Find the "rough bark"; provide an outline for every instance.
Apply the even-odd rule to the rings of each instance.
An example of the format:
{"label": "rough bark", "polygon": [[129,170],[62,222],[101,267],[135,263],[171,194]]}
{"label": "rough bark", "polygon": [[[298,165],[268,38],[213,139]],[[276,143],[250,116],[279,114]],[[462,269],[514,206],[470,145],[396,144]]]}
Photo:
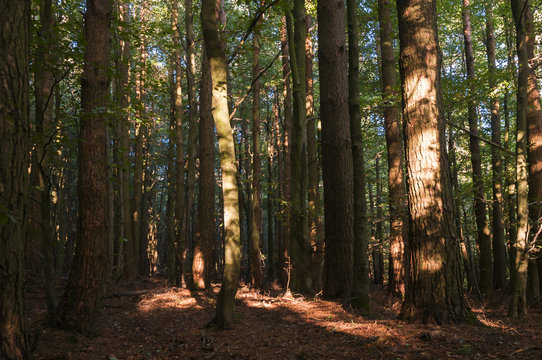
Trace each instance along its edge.
{"label": "rough bark", "polygon": [[403,124],[405,140],[407,191],[409,202],[409,244],[410,268],[405,299],[400,315],[403,320],[414,321],[444,323],[463,320],[468,311],[463,298],[458,244],[454,216],[454,210],[447,155],[445,150],[444,121],[441,106],[440,81],[441,57],[437,35],[436,0],[397,0],[399,26],[400,50],[400,67],[403,103]]}
{"label": "rough bark", "polygon": [[405,270],[404,264],[405,256],[404,239],[407,233],[406,210],[406,201],[404,185],[403,162],[403,144],[398,105],[398,95],[395,89],[396,85],[396,60],[394,54],[392,33],[391,0],[379,0],[378,9],[380,30],[382,97],[384,102],[384,120],[387,149],[388,171],[388,183],[390,218],[390,231],[389,238],[390,246],[389,263],[388,294],[401,298],[405,292],[404,284]]}
{"label": "rough bark", "polygon": [[480,254],[480,269],[479,284],[482,294],[486,294],[493,289],[493,266],[492,259],[491,242],[487,218],[482,175],[480,144],[478,137],[478,121],[476,112],[475,83],[474,55],[472,46],[470,12],[470,0],[463,0],[462,14],[464,42],[467,72],[467,78],[469,82],[468,101],[467,105],[469,128],[471,134],[469,138],[469,145],[471,156],[472,171],[474,194],[474,207],[477,229],[477,238]]}
{"label": "rough bark", "polygon": [[239,208],[236,160],[232,128],[230,124],[227,96],[227,65],[224,53],[219,39],[216,12],[217,0],[202,0],[201,19],[205,45],[209,59],[213,89],[213,108],[212,112],[218,137],[222,178],[222,189],[224,206],[225,254],[222,286],[217,301],[215,323],[220,328],[231,326],[235,320],[234,312],[235,296],[238,286],[241,253],[240,246]]}
{"label": "rough bark", "polygon": [[[492,182],[493,194],[492,219],[493,241],[493,283],[494,289],[504,289],[507,280],[506,275],[506,257],[504,241],[504,222],[502,206],[503,202],[503,163],[500,150],[492,146],[492,161],[493,177]],[[495,47],[495,41],[492,6],[486,6],[486,46],[489,74],[490,88],[495,89],[496,64]],[[500,102],[498,97],[492,97],[490,103],[491,117],[492,141],[501,147],[501,137]]]}
{"label": "rough bark", "polygon": [[214,246],[214,241],[216,237],[214,213],[215,213],[215,195],[214,160],[214,131],[213,120],[211,112],[212,102],[212,91],[211,74],[207,57],[204,51],[202,65],[202,73],[200,85],[200,105],[199,144],[199,181],[197,227],[196,240],[192,270],[192,274],[196,287],[211,289],[211,282],[214,270],[215,261],[214,256],[215,251]]}
{"label": "rough bark", "polygon": [[84,15],[86,44],[81,89],[81,114],[80,125],[78,193],[79,204],[78,235],[73,266],[55,320],[60,327],[88,334],[94,330],[105,288],[107,253],[106,212],[107,208],[106,169],[107,164],[106,143],[106,130],[109,78],[108,74],[110,39],[110,18],[112,10],[111,0],[88,0],[86,12]]}
{"label": "rough bark", "polygon": [[0,357],[11,360],[28,359],[32,358],[26,333],[24,313],[24,277],[25,233],[24,225],[26,196],[28,183],[27,174],[29,159],[29,111],[28,88],[29,78],[28,67],[30,7],[30,1],[16,1],[2,0],[0,4],[0,22],[2,26],[2,35],[0,45],[3,54],[0,58],[0,118],[0,176],[0,264],[0,337]]}
{"label": "rough bark", "polygon": [[526,294],[528,259],[529,255],[528,236],[529,224],[528,192],[527,131],[528,85],[529,68],[527,44],[528,38],[526,26],[526,11],[528,7],[528,0],[510,0],[516,29],[516,46],[519,65],[517,83],[516,152],[517,209],[517,233],[515,245],[515,258],[514,275],[511,282],[512,291],[509,309],[509,316],[514,318],[527,314]]}
{"label": "rough bark", "polygon": [[[348,65],[345,32],[345,9],[343,1],[336,0],[318,1],[318,29],[319,41],[321,112],[325,226],[325,256],[323,290],[325,296],[332,298],[346,298],[350,296],[353,282],[354,207],[353,161],[349,111],[348,80],[347,69]],[[356,120],[355,127],[361,126]]]}
{"label": "rough bark", "polygon": [[292,9],[287,9],[286,15],[291,69],[293,85],[293,110],[291,139],[291,201],[290,222],[290,259],[292,267],[291,272],[291,289],[299,293],[308,294],[312,291],[310,271],[311,263],[310,243],[308,229],[308,211],[307,207],[308,187],[307,127],[306,120],[306,86],[305,41],[306,37],[305,0],[294,0]]}

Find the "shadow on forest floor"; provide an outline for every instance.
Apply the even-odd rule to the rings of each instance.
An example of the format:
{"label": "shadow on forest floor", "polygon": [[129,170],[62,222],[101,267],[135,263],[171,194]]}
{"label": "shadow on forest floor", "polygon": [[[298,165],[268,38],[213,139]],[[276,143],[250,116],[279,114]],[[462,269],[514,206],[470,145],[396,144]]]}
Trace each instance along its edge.
{"label": "shadow on forest floor", "polygon": [[[491,311],[473,305],[473,311],[485,326],[467,325],[434,326],[404,323],[395,319],[400,306],[385,307],[385,293],[379,289],[374,289],[371,300],[371,310],[362,316],[346,310],[338,303],[316,299],[273,297],[261,294],[244,287],[238,291],[236,312],[237,322],[233,329],[217,331],[205,327],[213,319],[216,294],[210,295],[203,291],[190,292],[185,289],[166,287],[160,279],[150,279],[138,284],[138,291],[126,291],[120,288],[112,289],[104,304],[97,328],[98,336],[91,338],[70,332],[51,329],[42,329],[34,353],[38,359],[283,359],[502,359],[510,358],[542,359],[542,314],[538,312],[521,321],[511,322],[505,317],[501,303],[492,304]],[[38,328],[46,309],[43,295],[36,288],[28,292],[27,311],[31,326]]]}

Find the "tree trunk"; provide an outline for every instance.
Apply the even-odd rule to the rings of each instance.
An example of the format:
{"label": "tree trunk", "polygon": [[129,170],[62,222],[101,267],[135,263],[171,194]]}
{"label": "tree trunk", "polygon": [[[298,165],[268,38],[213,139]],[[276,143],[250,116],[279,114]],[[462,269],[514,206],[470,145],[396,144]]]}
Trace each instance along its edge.
{"label": "tree trunk", "polygon": [[516,29],[516,45],[519,68],[518,73],[517,90],[516,161],[517,191],[517,235],[515,245],[515,258],[514,275],[511,282],[512,290],[509,311],[509,317],[514,318],[525,315],[527,311],[526,296],[527,275],[529,251],[528,240],[529,223],[528,192],[527,133],[528,82],[528,78],[530,70],[527,45],[528,37],[526,25],[526,11],[528,7],[528,0],[510,0]]}
{"label": "tree trunk", "polygon": [[52,315],[56,309],[57,301],[55,290],[54,247],[55,239],[51,221],[51,200],[50,195],[51,185],[51,173],[50,166],[52,151],[49,144],[54,134],[53,119],[53,93],[55,85],[54,75],[51,70],[53,64],[50,51],[54,41],[52,0],[41,0],[40,5],[40,23],[41,27],[38,34],[38,43],[36,57],[34,64],[35,68],[35,86],[36,142],[32,170],[36,172],[32,177],[38,180],[35,186],[39,209],[37,216],[39,230],[36,235],[41,238],[41,244],[42,260],[48,315]]}
{"label": "tree trunk", "polygon": [[192,269],[192,274],[196,287],[210,289],[215,263],[215,255],[214,241],[216,236],[214,215],[215,211],[214,144],[213,138],[214,134],[213,118],[211,113],[212,103],[212,90],[211,75],[208,58],[204,50],[202,65],[202,72],[200,90],[200,113],[199,136],[199,170],[200,174],[198,198],[198,211],[196,241],[194,253],[194,259]]}
{"label": "tree trunk", "polygon": [[400,50],[400,66],[402,90],[406,163],[407,187],[409,203],[409,242],[410,268],[405,300],[399,317],[409,321],[421,321],[425,323],[444,323],[463,320],[467,312],[462,290],[458,243],[455,226],[453,201],[447,155],[445,150],[444,123],[441,107],[440,80],[441,57],[438,45],[437,31],[436,0],[397,0],[399,26]]}
{"label": "tree trunk", "polygon": [[233,135],[230,123],[227,96],[227,65],[224,53],[219,39],[216,14],[217,0],[202,0],[201,19],[205,45],[209,59],[213,89],[213,108],[212,112],[219,141],[220,161],[222,173],[222,189],[224,205],[225,254],[222,286],[217,301],[215,323],[220,328],[231,326],[235,320],[234,312],[235,296],[237,290],[240,266],[240,237],[238,192],[236,160]]}
{"label": "tree trunk", "polygon": [[291,73],[289,57],[289,45],[287,33],[286,16],[282,17],[281,38],[282,53],[281,55],[283,74],[284,89],[283,93],[284,99],[284,108],[282,164],[280,168],[282,173],[281,180],[281,219],[279,245],[279,260],[277,265],[279,276],[279,281],[285,286],[290,272],[289,266],[290,262],[290,225],[291,179],[291,147],[292,125],[292,106]]}
{"label": "tree trunk", "polygon": [[29,107],[28,90],[29,78],[28,69],[30,6],[30,1],[16,1],[2,0],[0,4],[0,22],[3,28],[0,44],[3,54],[0,58],[0,135],[0,193],[0,272],[0,357],[11,360],[28,359],[33,358],[29,346],[26,330],[24,312],[24,298],[25,212],[26,194],[28,182],[27,173],[29,162]]}
{"label": "tree trunk", "polygon": [[396,63],[393,46],[391,12],[391,0],[380,0],[378,4],[380,31],[380,35],[382,90],[382,96],[384,103],[384,120],[387,149],[388,169],[388,183],[390,218],[390,231],[389,238],[390,246],[389,263],[388,294],[395,297],[401,298],[405,292],[404,284],[405,274],[404,262],[405,258],[404,239],[407,233],[406,212],[406,201],[404,185],[403,162],[403,142],[399,114],[397,105],[396,78]]}
{"label": "tree trunk", "polygon": [[105,290],[107,255],[106,213],[107,208],[106,169],[107,165],[106,142],[106,130],[109,78],[108,74],[110,38],[110,26],[112,7],[110,0],[88,0],[86,13],[84,14],[86,47],[85,51],[81,90],[81,116],[80,125],[78,193],[79,205],[78,234],[74,262],[56,318],[58,325],[63,328],[75,330],[88,334],[94,330],[98,313]]}
{"label": "tree trunk", "polygon": [[[353,282],[354,208],[353,160],[350,127],[360,127],[358,118],[355,123],[349,117],[349,103],[346,42],[344,30],[345,26],[345,9],[342,1],[334,0],[318,1],[317,13],[319,26],[318,30],[319,42],[321,111],[324,196],[325,234],[324,296],[332,298],[348,298],[351,293]],[[356,198],[363,194],[355,193]],[[355,148],[361,144],[355,143]]]}
{"label": "tree trunk", "polygon": [[[502,156],[499,149],[492,147],[493,189],[493,213],[492,217],[493,239],[493,281],[494,289],[503,289],[506,284],[506,257],[504,243],[504,223],[502,206],[503,198],[502,180],[503,176]],[[495,52],[495,40],[493,18],[492,6],[488,5],[486,8],[486,46],[488,63],[490,87],[493,91],[495,87],[496,63]],[[501,141],[500,102],[497,97],[491,97],[491,114],[492,141],[500,147]]]}
{"label": "tree trunk", "polygon": [[312,27],[311,23],[312,19],[310,15],[306,15],[306,20],[307,34],[305,42],[306,74],[306,90],[307,142],[308,170],[308,200],[309,232],[310,242],[312,251],[311,270],[311,275],[312,289],[315,294],[322,290],[322,273],[324,257],[324,243],[322,237],[323,229],[322,225],[319,187],[320,181],[320,168],[317,153],[316,127],[317,123],[314,110],[313,51],[313,44],[312,37],[310,33]]}
{"label": "tree trunk", "polygon": [[287,9],[286,15],[291,69],[293,82],[293,117],[291,138],[291,198],[290,225],[290,252],[292,268],[291,273],[291,287],[293,291],[304,294],[308,294],[312,291],[310,271],[311,265],[310,241],[308,231],[308,212],[307,208],[308,186],[307,128],[306,119],[306,86],[305,41],[306,37],[305,0],[294,0],[292,9]]}
{"label": "tree trunk", "polygon": [[480,276],[479,283],[482,294],[486,294],[493,289],[493,270],[491,246],[491,242],[487,218],[484,194],[481,160],[480,146],[478,136],[478,122],[476,112],[476,105],[474,84],[475,80],[474,59],[471,35],[470,8],[470,0],[463,0],[463,5],[462,10],[464,41],[467,70],[467,77],[469,84],[468,104],[467,104],[469,127],[471,134],[469,138],[469,145],[471,156],[474,196],[474,206],[477,228],[477,236],[480,253]]}
{"label": "tree trunk", "polygon": [[258,21],[253,30],[253,46],[252,93],[253,97],[252,110],[252,141],[253,145],[252,154],[252,184],[251,221],[252,223],[250,237],[250,243],[251,283],[254,288],[261,288],[263,280],[261,261],[260,244],[261,242],[260,235],[262,231],[261,180],[260,138],[260,81],[259,83],[260,69],[259,61],[260,53],[260,31],[259,29],[260,21]]}

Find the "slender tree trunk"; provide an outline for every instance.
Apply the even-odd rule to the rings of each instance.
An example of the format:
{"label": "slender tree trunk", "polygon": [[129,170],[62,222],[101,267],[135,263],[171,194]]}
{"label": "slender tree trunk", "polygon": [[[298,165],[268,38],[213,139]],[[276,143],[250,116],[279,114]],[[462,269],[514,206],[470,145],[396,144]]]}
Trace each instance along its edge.
{"label": "slender tree trunk", "polygon": [[214,131],[213,120],[211,111],[212,105],[212,90],[211,75],[208,59],[204,50],[202,65],[202,73],[200,85],[200,113],[199,136],[199,170],[200,174],[198,198],[198,211],[196,241],[194,253],[194,259],[192,269],[192,274],[196,287],[211,289],[211,282],[215,265],[215,249],[214,242],[216,235],[214,218],[215,208],[214,149]]}
{"label": "slender tree trunk", "polygon": [[260,84],[259,80],[260,70],[259,60],[260,54],[260,31],[259,26],[260,20],[253,30],[253,60],[252,79],[253,77],[252,90],[253,99],[252,108],[252,141],[253,145],[252,154],[252,186],[251,219],[252,223],[250,236],[251,242],[250,250],[251,266],[251,283],[254,288],[261,288],[263,280],[261,261],[260,245],[261,241],[260,236],[262,232],[262,215],[261,196],[262,192],[261,185],[261,170],[260,147]]}
{"label": "slender tree trunk", "polygon": [[404,284],[405,272],[404,262],[405,254],[404,239],[407,233],[406,210],[406,201],[404,185],[403,162],[403,145],[401,128],[399,116],[397,93],[395,89],[396,85],[396,63],[393,46],[391,12],[391,0],[380,0],[378,4],[380,31],[380,35],[382,90],[382,97],[384,101],[384,118],[388,160],[388,178],[390,221],[390,232],[389,237],[390,247],[389,264],[388,295],[401,298],[405,292]]}
{"label": "slender tree trunk", "polygon": [[[527,93],[528,106],[526,115],[527,119],[527,135],[528,139],[527,152],[529,167],[528,171],[529,183],[529,214],[532,225],[529,241],[535,243],[539,250],[536,259],[532,261],[533,273],[533,280],[535,275],[538,279],[542,278],[542,255],[540,254],[542,243],[542,236],[539,234],[537,239],[534,238],[542,228],[542,113],[536,68],[531,67],[528,74]],[[535,55],[535,30],[533,16],[533,12],[529,6],[525,12],[526,19],[527,45],[527,54],[529,64],[534,64],[538,61]],[[542,282],[533,281],[533,288],[532,291],[535,298],[539,298]],[[538,284],[538,289],[534,289]]]}
{"label": "slender tree trunk", "polygon": [[321,214],[319,185],[320,183],[320,168],[317,153],[316,127],[317,123],[314,111],[313,68],[313,44],[312,37],[310,33],[312,28],[311,21],[311,16],[307,14],[306,18],[307,34],[305,42],[306,64],[306,85],[307,95],[306,99],[307,133],[308,176],[308,196],[309,234],[312,251],[311,273],[312,277],[312,288],[314,293],[319,293],[322,289],[322,273],[324,257],[324,244],[322,236],[323,232]]}
{"label": "slender tree trunk", "polygon": [[[503,289],[506,284],[506,258],[504,240],[504,223],[502,205],[503,201],[502,174],[502,157],[499,149],[492,147],[493,189],[493,213],[492,217],[493,239],[493,257],[494,261],[493,272],[494,289]],[[486,6],[486,46],[488,62],[490,87],[493,89],[495,86],[496,64],[495,51],[495,41],[492,6]],[[500,100],[494,96],[491,100],[491,117],[492,141],[496,144],[500,146],[501,142]]]}
{"label": "slender tree trunk", "polygon": [[291,203],[292,208],[290,212],[290,247],[292,268],[291,273],[291,287],[293,291],[305,294],[311,293],[312,289],[310,272],[311,262],[310,243],[308,231],[308,212],[307,208],[308,186],[307,128],[306,119],[306,86],[305,41],[306,37],[305,0],[294,0],[292,10],[288,9],[286,13],[290,61],[293,83],[293,117],[291,139]]}
{"label": "slender tree trunk", "polygon": [[227,65],[224,53],[219,39],[216,14],[217,0],[202,0],[201,19],[205,45],[209,59],[213,89],[213,116],[219,141],[220,161],[222,173],[222,189],[224,205],[225,254],[222,286],[217,301],[215,323],[220,328],[231,326],[235,320],[234,312],[235,296],[237,290],[241,258],[240,247],[239,208],[236,160],[233,135],[229,119],[229,114],[227,98]]}
{"label": "slender tree trunk", "polygon": [[[353,283],[354,208],[354,168],[350,127],[360,127],[359,119],[352,121],[349,116],[349,101],[347,68],[348,64],[345,33],[345,10],[343,2],[338,0],[318,1],[318,27],[319,42],[321,110],[324,195],[325,232],[324,296],[332,298],[337,297],[346,298],[350,296]],[[355,193],[356,198],[362,194]],[[354,147],[360,146],[359,141]]]}
{"label": "slender tree trunk", "polygon": [[289,47],[286,22],[286,17],[282,17],[281,36],[282,55],[281,53],[283,75],[284,89],[283,93],[284,101],[284,109],[282,159],[282,165],[280,168],[282,173],[281,180],[281,218],[279,244],[279,261],[277,266],[279,275],[279,279],[283,285],[286,285],[290,271],[289,267],[290,261],[290,226],[291,178],[291,147],[292,125],[292,102],[291,73],[289,57]]}
{"label": "slender tree trunk", "polygon": [[458,245],[455,225],[453,199],[451,189],[448,161],[445,147],[444,124],[441,106],[440,79],[441,57],[438,44],[437,31],[436,0],[397,0],[399,26],[400,50],[400,66],[402,90],[407,182],[409,205],[409,238],[410,268],[405,299],[400,316],[403,320],[442,323],[463,320],[468,310],[463,297]]}
{"label": "slender tree trunk", "polygon": [[175,202],[176,198],[175,179],[176,170],[175,165],[175,70],[174,60],[171,60],[169,67],[170,107],[170,116],[168,138],[168,160],[167,177],[168,181],[166,211],[167,225],[167,272],[168,280],[171,284],[180,283],[180,279],[176,280],[179,276],[179,268],[176,243],[177,244],[175,220]]}
{"label": "slender tree trunk", "polygon": [[50,163],[52,159],[52,152],[49,144],[54,133],[53,122],[53,93],[55,85],[54,75],[51,70],[52,69],[51,48],[54,42],[53,15],[52,2],[48,0],[40,0],[40,23],[41,27],[38,34],[38,43],[35,63],[35,108],[36,134],[37,140],[33,160],[32,171],[37,173],[31,177],[37,180],[35,187],[39,204],[38,223],[39,230],[36,235],[41,239],[41,246],[42,260],[48,315],[51,316],[55,311],[57,304],[57,300],[55,292],[54,247],[55,242],[51,216],[51,200],[50,195],[51,185],[51,176]]}
{"label": "slender tree trunk", "polygon": [[30,145],[29,136],[29,75],[28,71],[29,57],[30,1],[16,1],[2,0],[0,4],[0,21],[3,30],[0,45],[2,52],[0,59],[0,141],[0,199],[0,270],[0,357],[11,360],[33,359],[26,332],[24,305],[25,208],[28,182],[27,175]]}
{"label": "slender tree trunk", "polygon": [[368,248],[370,235],[368,225],[366,195],[366,183],[363,141],[361,129],[361,119],[359,99],[359,45],[357,1],[350,0],[346,1],[347,11],[348,53],[348,101],[353,162],[354,200],[354,212],[353,277],[352,294],[354,298],[353,303],[357,308],[365,309],[369,308],[369,269]]}
{"label": "slender tree trunk", "polygon": [[480,146],[478,136],[478,121],[476,111],[476,105],[474,85],[475,77],[473,48],[472,47],[470,12],[470,0],[463,0],[463,5],[462,10],[464,41],[467,70],[467,78],[469,81],[469,97],[467,107],[468,111],[469,129],[472,134],[469,138],[469,146],[471,154],[472,171],[474,192],[474,208],[476,220],[478,245],[480,250],[480,276],[479,283],[482,294],[488,294],[493,288],[493,270],[491,246],[491,242],[487,218],[482,175]]}
{"label": "slender tree trunk", "polygon": [[517,235],[515,245],[515,271],[512,281],[512,292],[510,301],[509,316],[513,318],[525,315],[527,311],[526,296],[527,275],[529,251],[528,241],[529,223],[528,192],[527,133],[528,82],[529,70],[527,42],[528,38],[526,23],[526,12],[528,8],[528,0],[510,0],[516,28],[516,45],[519,68],[518,73],[516,143],[517,208]]}
{"label": "slender tree trunk", "polygon": [[98,313],[105,290],[107,255],[106,213],[107,208],[106,169],[107,164],[106,143],[106,130],[109,78],[108,74],[110,38],[110,25],[112,5],[110,0],[88,0],[86,13],[84,14],[86,47],[85,51],[81,90],[81,116],[80,125],[78,193],[79,204],[78,237],[75,253],[74,263],[55,319],[60,327],[74,330],[89,334],[94,330]]}

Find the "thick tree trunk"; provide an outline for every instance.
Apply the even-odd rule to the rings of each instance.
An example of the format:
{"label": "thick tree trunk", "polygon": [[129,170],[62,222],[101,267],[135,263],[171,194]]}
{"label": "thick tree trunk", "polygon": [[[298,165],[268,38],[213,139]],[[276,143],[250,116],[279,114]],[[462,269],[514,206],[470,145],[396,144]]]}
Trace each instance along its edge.
{"label": "thick tree trunk", "polygon": [[[494,289],[503,289],[507,283],[506,272],[507,267],[504,240],[504,223],[502,205],[503,201],[502,170],[502,157],[499,149],[492,147],[493,189],[493,214],[492,218],[493,240],[493,283]],[[496,63],[495,50],[495,40],[492,8],[490,5],[486,7],[486,46],[488,62],[490,87],[495,88]],[[501,141],[500,102],[498,98],[492,96],[491,101],[491,117],[492,141],[500,147]]]}
{"label": "thick tree trunk", "polygon": [[199,136],[199,168],[200,178],[199,182],[197,227],[196,240],[192,270],[192,274],[194,283],[197,287],[210,289],[215,265],[215,248],[214,244],[216,236],[214,215],[215,211],[215,189],[214,166],[214,131],[213,120],[211,111],[212,107],[212,90],[211,75],[208,58],[204,51],[202,65],[202,73],[200,85],[200,113]]}
{"label": "thick tree trunk", "polygon": [[24,307],[25,203],[28,183],[27,174],[29,162],[29,107],[28,92],[29,76],[28,69],[30,6],[30,1],[17,1],[1,0],[0,5],[0,22],[3,28],[0,46],[3,54],[0,58],[0,129],[0,189],[0,266],[0,357],[10,360],[31,359],[32,357],[26,333]]}
{"label": "thick tree trunk", "polygon": [[108,74],[110,38],[110,26],[112,7],[110,0],[88,0],[86,13],[84,14],[86,47],[85,51],[81,90],[81,116],[80,125],[78,194],[79,202],[78,237],[73,265],[63,297],[56,316],[56,321],[60,327],[74,330],[89,334],[94,330],[105,287],[107,254],[106,212],[107,208],[106,169],[107,164],[106,143],[106,130],[109,78]]}
{"label": "thick tree trunk", "polygon": [[478,121],[476,111],[476,106],[474,83],[475,79],[474,60],[471,35],[470,8],[470,0],[463,0],[463,5],[462,9],[464,41],[467,70],[467,78],[469,81],[469,91],[467,108],[468,112],[469,129],[472,135],[469,138],[469,145],[471,156],[474,196],[474,206],[477,228],[477,236],[480,253],[480,276],[479,283],[482,294],[486,294],[493,289],[493,266],[492,259],[491,242],[487,218],[482,175],[480,146],[478,136]]}
{"label": "thick tree trunk", "polygon": [[[348,108],[349,102],[347,69],[348,65],[345,32],[345,9],[343,1],[337,0],[318,1],[318,27],[319,42],[321,110],[324,195],[325,231],[324,296],[332,298],[346,298],[350,296],[353,283],[354,208],[354,166],[352,158],[351,121]],[[352,127],[359,127],[359,119],[355,123]],[[355,148],[361,144],[355,143]],[[362,194],[357,193],[357,198]]]}
{"label": "thick tree trunk", "polygon": [[306,37],[305,0],[294,0],[292,10],[288,9],[286,13],[290,61],[293,83],[293,117],[291,139],[291,197],[290,226],[290,260],[292,265],[291,274],[291,289],[299,293],[308,294],[312,291],[310,271],[311,263],[310,243],[308,229],[308,212],[307,208],[308,186],[307,128],[306,119],[306,86],[305,41]]}
{"label": "thick tree trunk", "polygon": [[253,97],[252,110],[252,142],[253,146],[252,151],[252,191],[251,214],[250,250],[251,278],[251,283],[254,288],[261,288],[263,284],[263,276],[261,262],[260,244],[261,242],[260,236],[262,232],[262,215],[261,196],[262,192],[261,185],[261,170],[260,147],[260,81],[259,83],[260,69],[259,61],[260,53],[260,39],[259,20],[253,31],[253,46],[252,93]]}
{"label": "thick tree trunk", "polygon": [[528,38],[526,23],[526,11],[528,7],[528,0],[510,0],[516,28],[516,45],[519,68],[518,73],[516,143],[516,166],[517,188],[517,235],[515,245],[515,258],[514,275],[511,282],[512,290],[509,311],[509,316],[513,318],[525,315],[527,311],[526,296],[527,275],[529,251],[528,240],[529,223],[528,192],[527,133],[528,84],[529,69],[527,44]]}
{"label": "thick tree trunk", "polygon": [[403,320],[442,323],[463,320],[467,312],[462,290],[458,243],[455,225],[453,199],[451,189],[448,161],[445,148],[444,121],[441,108],[440,79],[441,58],[437,35],[436,0],[397,0],[399,26],[400,50],[400,64],[402,91],[406,162],[407,186],[409,202],[409,238],[410,268],[405,299],[400,316]]}
{"label": "thick tree trunk", "polygon": [[225,255],[222,287],[217,301],[215,323],[220,328],[231,326],[235,320],[234,312],[235,296],[238,286],[241,253],[240,246],[239,209],[236,161],[233,134],[229,119],[229,114],[227,96],[227,65],[224,53],[219,39],[216,12],[217,0],[202,0],[201,19],[205,45],[209,59],[213,89],[213,116],[219,141],[220,160],[222,173],[222,190],[224,202]]}
{"label": "thick tree trunk", "polygon": [[396,85],[396,63],[393,46],[392,31],[391,0],[379,0],[378,5],[380,29],[380,36],[382,87],[382,97],[384,101],[384,120],[387,149],[388,169],[388,183],[390,218],[390,232],[389,237],[390,247],[389,262],[388,293],[392,296],[401,298],[405,292],[404,284],[405,274],[405,268],[404,264],[405,256],[404,239],[407,233],[406,201],[404,185],[403,162],[403,145],[401,128],[399,116],[397,93],[395,89]]}

